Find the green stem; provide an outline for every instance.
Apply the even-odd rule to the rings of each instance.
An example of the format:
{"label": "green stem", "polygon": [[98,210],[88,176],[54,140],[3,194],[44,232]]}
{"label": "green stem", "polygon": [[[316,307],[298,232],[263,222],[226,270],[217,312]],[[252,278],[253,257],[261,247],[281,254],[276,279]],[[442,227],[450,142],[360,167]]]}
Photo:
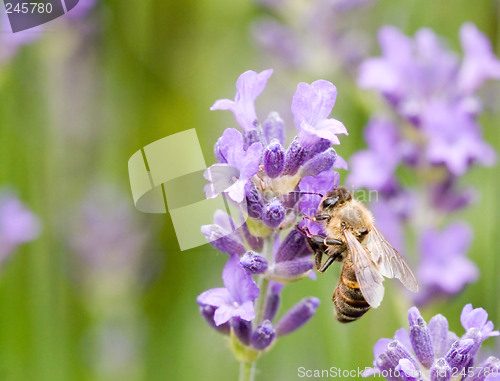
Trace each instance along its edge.
{"label": "green stem", "polygon": [[267,293],[269,284],[269,280],[263,276],[262,275],[261,281],[259,286],[260,292],[259,296],[256,302],[255,314],[255,318],[254,320],[255,326],[256,326],[262,322],[263,315],[266,307]]}
{"label": "green stem", "polygon": [[255,361],[251,362],[241,362],[240,365],[239,377],[239,381],[253,381],[255,377]]}
{"label": "green stem", "polygon": [[[266,307],[267,296],[269,284],[269,279],[266,278],[265,275],[261,275],[259,281],[259,289],[260,291],[259,296],[256,302],[255,313],[256,315],[254,321],[254,328],[262,322],[263,315]],[[268,261],[270,263],[272,259],[273,242],[274,242],[275,233],[274,233],[267,237],[265,241],[263,253],[265,257]]]}
{"label": "green stem", "polygon": [[[269,284],[269,280],[264,275],[260,275],[258,282],[260,292],[255,304],[255,318],[253,322],[253,328],[255,329],[262,321],[266,305]],[[254,381],[255,377],[255,373],[256,361],[259,354],[260,353],[252,351],[249,355],[240,358],[240,364],[239,381]],[[272,258],[272,253],[274,238],[274,234],[271,234],[265,241],[263,253],[267,260],[270,262]],[[234,342],[233,340],[233,345],[238,345]]]}

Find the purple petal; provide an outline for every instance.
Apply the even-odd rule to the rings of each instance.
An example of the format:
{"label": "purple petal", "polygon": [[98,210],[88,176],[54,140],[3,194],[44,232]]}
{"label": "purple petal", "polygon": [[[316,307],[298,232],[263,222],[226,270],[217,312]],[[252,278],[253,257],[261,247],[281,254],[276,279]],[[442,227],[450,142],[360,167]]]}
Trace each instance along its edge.
{"label": "purple petal", "polygon": [[[300,136],[309,142],[313,143],[321,138],[327,139],[334,144],[340,144],[336,134],[347,134],[347,131],[342,123],[334,119],[327,119],[331,112],[336,100],[337,90],[333,84],[325,80],[319,80],[314,82],[310,85],[306,83],[299,83],[297,90],[293,97],[291,109],[294,116],[295,125],[301,133]],[[309,136],[315,136],[311,141]]]}
{"label": "purple petal", "polygon": [[263,147],[261,143],[255,143],[250,146],[241,159],[242,161],[238,163],[238,167],[241,173],[241,178],[248,179],[255,175],[259,170],[259,166],[261,159],[262,155]]}
{"label": "purple petal", "polygon": [[233,200],[238,203],[240,203],[244,200],[245,196],[245,185],[247,184],[248,180],[249,179],[238,179],[232,186],[227,189],[228,196]]}
{"label": "purple petal", "polygon": [[216,101],[210,110],[229,110],[233,112],[236,120],[243,130],[249,130],[254,127],[257,120],[254,103],[257,97],[261,94],[265,87],[268,79],[271,75],[273,71],[271,70],[266,70],[259,73],[249,70],[239,76],[236,86],[237,90],[234,101],[226,99]]}
{"label": "purple petal", "polygon": [[216,307],[219,307],[223,305],[228,304],[232,302],[231,296],[226,288],[213,288],[215,289],[210,289],[204,292],[197,297],[197,303],[200,305],[208,305]]}
{"label": "purple petal", "polygon": [[482,308],[477,308],[473,309],[472,304],[469,303],[463,308],[460,319],[463,327],[468,331],[473,328],[476,328],[480,330],[483,337],[483,339],[493,336],[498,336],[500,333],[497,331],[493,331],[493,324],[491,321],[487,321],[488,313]]}
{"label": "purple petal", "polygon": [[268,117],[263,124],[263,129],[264,135],[269,143],[271,143],[273,139],[277,139],[281,145],[284,145],[285,139],[285,129],[284,122],[280,116],[277,112],[271,112]]}
{"label": "purple petal", "polygon": [[388,345],[394,340],[387,338],[382,338],[378,340],[373,349],[374,357],[376,359],[382,354],[386,352]]}
{"label": "purple petal", "polygon": [[244,139],[242,134],[237,130],[233,128],[227,128],[223,133],[223,134],[219,140],[219,149],[222,155],[226,160],[229,165],[239,169],[241,168],[242,161],[244,160]]}
{"label": "purple petal", "polygon": [[318,195],[304,193],[301,197],[301,201],[300,208],[301,212],[308,216],[312,216],[316,214],[322,196],[319,195],[324,195],[338,186],[340,177],[338,173],[332,169],[322,172],[318,175],[313,177],[313,176],[304,177],[299,184],[299,188],[301,192],[305,192],[318,193]]}
{"label": "purple petal", "polygon": [[234,184],[236,180],[240,175],[239,169],[233,167],[226,164],[214,164],[206,169],[204,173],[204,178],[210,182],[204,186],[204,191],[208,199],[217,197],[221,193],[226,191]]}
{"label": "purple petal", "polygon": [[[258,297],[260,291],[249,273],[241,266],[239,257],[236,255],[232,255],[227,262],[224,268],[222,276],[225,287],[227,288],[232,299],[236,304],[241,305],[247,302],[251,302]],[[246,308],[249,309],[248,305]]]}
{"label": "purple petal", "polygon": [[296,126],[299,128],[303,122],[314,126],[325,119],[329,116],[334,106],[337,94],[337,88],[331,83],[324,80],[318,80],[309,85],[306,83],[299,83],[296,92],[293,97],[291,109],[294,116]]}

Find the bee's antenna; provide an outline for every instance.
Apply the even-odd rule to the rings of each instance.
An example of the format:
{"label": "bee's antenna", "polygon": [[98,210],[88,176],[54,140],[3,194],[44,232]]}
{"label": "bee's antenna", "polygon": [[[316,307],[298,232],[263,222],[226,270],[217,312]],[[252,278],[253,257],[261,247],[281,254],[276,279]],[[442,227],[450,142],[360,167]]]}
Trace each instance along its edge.
{"label": "bee's antenna", "polygon": [[290,193],[308,194],[310,194],[317,195],[321,197],[325,196],[319,193],[315,192],[298,191],[292,191],[288,193]]}

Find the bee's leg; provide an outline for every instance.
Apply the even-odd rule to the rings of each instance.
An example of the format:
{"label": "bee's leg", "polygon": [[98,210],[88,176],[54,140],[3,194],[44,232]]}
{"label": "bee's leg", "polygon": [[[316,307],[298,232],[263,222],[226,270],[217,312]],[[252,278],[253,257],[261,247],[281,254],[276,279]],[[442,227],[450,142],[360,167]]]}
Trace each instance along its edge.
{"label": "bee's leg", "polygon": [[315,264],[316,270],[320,272],[323,272],[327,269],[323,270],[322,259],[323,255],[323,251],[319,250],[317,250],[315,256]]}
{"label": "bee's leg", "polygon": [[343,242],[336,239],[328,238],[325,237],[324,242],[324,244],[329,246],[336,245],[343,245]]}
{"label": "bee's leg", "polygon": [[[319,267],[319,268],[317,267],[318,271],[322,273],[326,271],[328,267],[332,264],[339,255],[340,254],[333,254],[335,255],[330,255],[326,260],[324,264]],[[317,265],[318,267],[318,263],[316,263],[316,267]]]}
{"label": "bee's leg", "polygon": [[320,213],[320,215],[316,215],[313,220],[316,221],[321,221],[325,220],[329,221],[331,218],[331,216],[326,214],[321,215]]}

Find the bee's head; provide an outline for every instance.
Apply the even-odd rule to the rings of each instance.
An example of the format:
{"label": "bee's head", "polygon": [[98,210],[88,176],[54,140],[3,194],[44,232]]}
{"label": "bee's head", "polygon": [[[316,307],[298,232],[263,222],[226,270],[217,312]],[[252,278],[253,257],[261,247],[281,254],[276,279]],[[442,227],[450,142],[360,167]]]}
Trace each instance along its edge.
{"label": "bee's head", "polygon": [[350,192],[344,187],[341,187],[334,189],[327,194],[324,198],[320,207],[324,210],[330,210],[343,204],[351,200],[352,196]]}

